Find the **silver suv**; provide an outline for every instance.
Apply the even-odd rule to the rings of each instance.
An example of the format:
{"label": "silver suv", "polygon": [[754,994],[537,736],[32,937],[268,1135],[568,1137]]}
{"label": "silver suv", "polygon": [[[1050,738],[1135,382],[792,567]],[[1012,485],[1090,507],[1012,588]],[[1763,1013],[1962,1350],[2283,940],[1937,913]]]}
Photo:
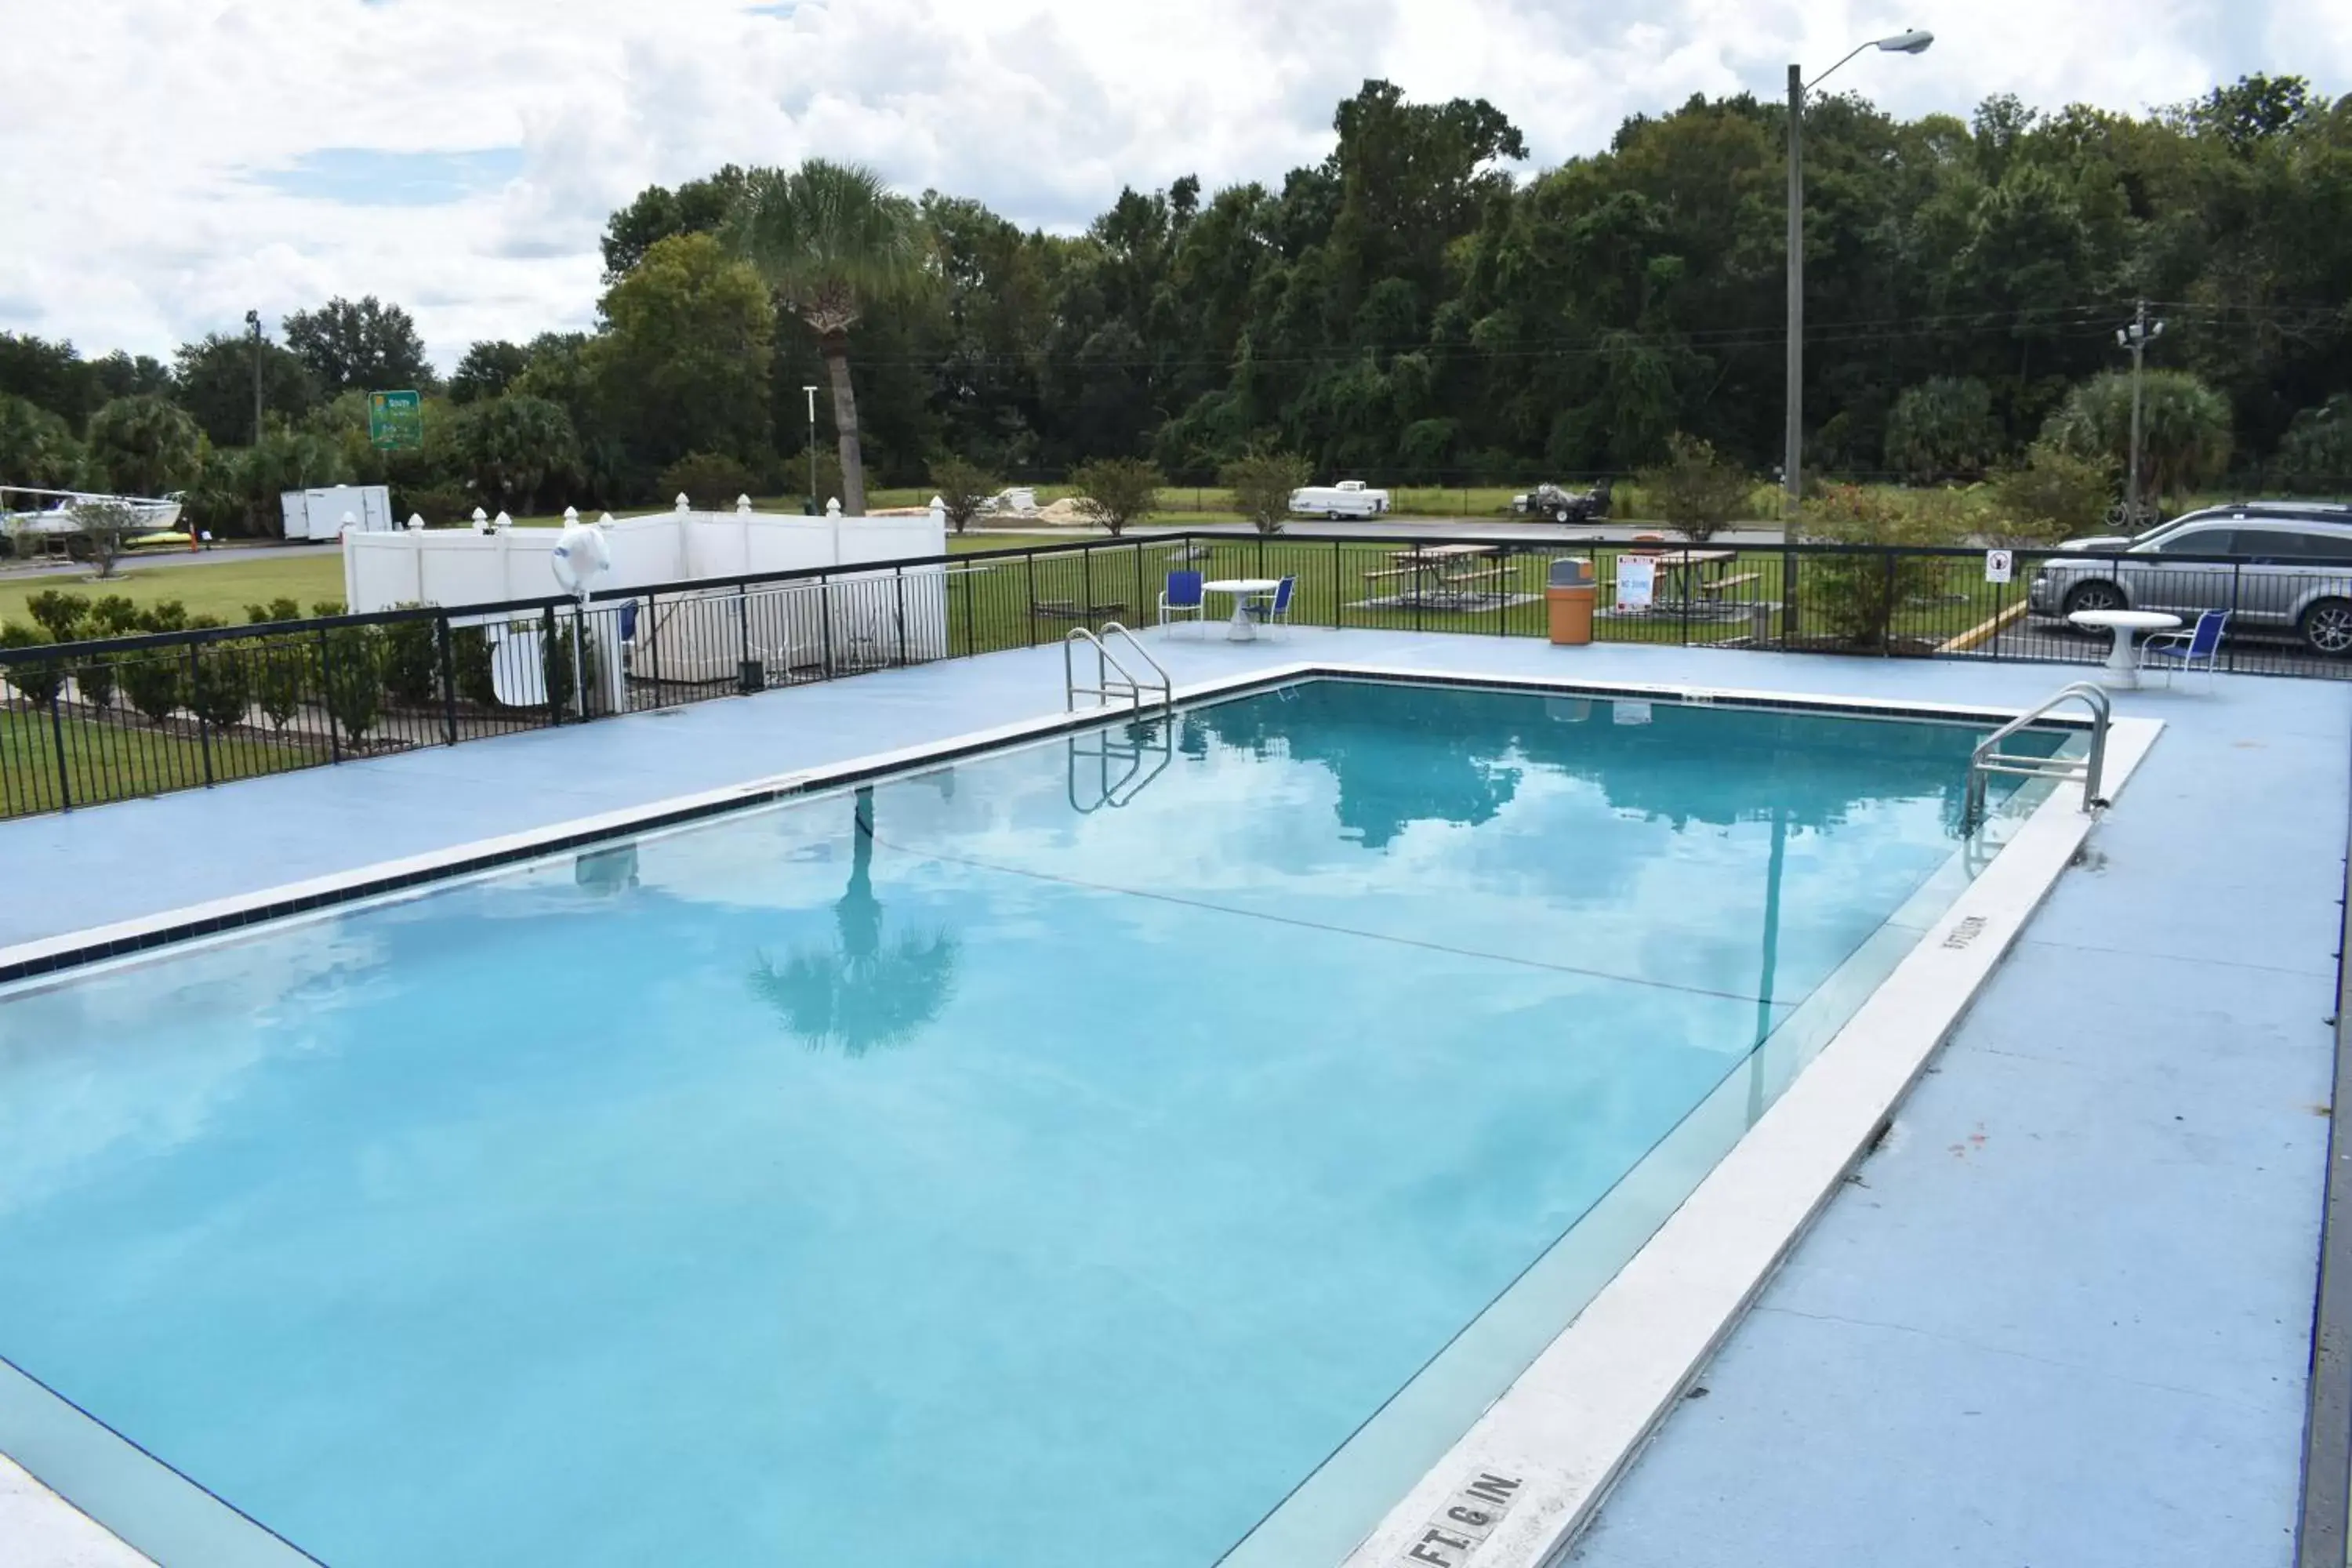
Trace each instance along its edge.
{"label": "silver suv", "polygon": [[2207,608],[2231,611],[2232,632],[2297,636],[2317,653],[2352,654],[2352,506],[2330,503],[2251,502],[2196,510],[2137,536],[2070,540],[2042,563],[2030,586],[2029,607],[2037,617],[2062,618],[2080,611],[2126,608],[2172,612],[2191,618]]}

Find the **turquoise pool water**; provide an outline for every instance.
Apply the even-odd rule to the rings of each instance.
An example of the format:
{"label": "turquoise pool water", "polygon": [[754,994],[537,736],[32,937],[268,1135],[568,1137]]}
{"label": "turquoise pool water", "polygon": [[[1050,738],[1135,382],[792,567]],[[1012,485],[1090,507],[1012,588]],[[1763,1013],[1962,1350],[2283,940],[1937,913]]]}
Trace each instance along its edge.
{"label": "turquoise pool water", "polygon": [[[1058,740],[155,956],[0,999],[0,1356],[274,1531],[335,1568],[432,1564],[887,1563],[896,1568],[1207,1568],[1222,1559],[1335,1563],[1660,1216],[1625,1214],[1562,1275],[1582,1219],[1704,1102],[1759,1112],[1966,876],[1956,822],[1972,728],[1954,725],[1322,679],[1197,710],[1175,723]],[[134,1541],[168,1525],[116,1517]]]}

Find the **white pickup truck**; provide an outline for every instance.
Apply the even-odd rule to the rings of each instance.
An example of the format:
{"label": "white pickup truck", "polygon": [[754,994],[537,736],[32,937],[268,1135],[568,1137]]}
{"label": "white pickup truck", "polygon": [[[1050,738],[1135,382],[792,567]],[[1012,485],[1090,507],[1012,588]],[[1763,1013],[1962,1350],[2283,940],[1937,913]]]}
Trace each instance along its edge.
{"label": "white pickup truck", "polygon": [[1292,513],[1310,516],[1318,515],[1332,521],[1347,518],[1371,518],[1389,511],[1391,499],[1386,489],[1368,489],[1362,481],[1350,479],[1328,487],[1308,486],[1293,491],[1287,503]]}

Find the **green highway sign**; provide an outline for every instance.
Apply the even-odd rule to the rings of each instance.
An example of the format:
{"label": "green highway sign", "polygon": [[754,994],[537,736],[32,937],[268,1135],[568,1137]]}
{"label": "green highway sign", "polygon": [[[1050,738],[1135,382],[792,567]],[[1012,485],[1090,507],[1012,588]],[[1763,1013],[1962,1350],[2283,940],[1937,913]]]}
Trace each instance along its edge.
{"label": "green highway sign", "polygon": [[368,400],[370,444],[381,449],[417,449],[424,444],[421,396],[415,390],[369,393]]}

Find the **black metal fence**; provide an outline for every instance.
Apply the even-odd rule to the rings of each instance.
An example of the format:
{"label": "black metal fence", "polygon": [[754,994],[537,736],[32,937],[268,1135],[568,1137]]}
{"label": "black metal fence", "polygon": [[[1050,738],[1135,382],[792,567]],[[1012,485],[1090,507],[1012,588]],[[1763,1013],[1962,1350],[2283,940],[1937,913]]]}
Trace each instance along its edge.
{"label": "black metal fence", "polygon": [[[1287,618],[1296,625],[1510,637],[1547,635],[1547,581],[1556,561],[1589,561],[1598,585],[1596,640],[1846,654],[2099,663],[2110,656],[2110,633],[2078,630],[2066,616],[2083,610],[2159,610],[2189,626],[2207,608],[2230,615],[2220,669],[2337,678],[2352,674],[2352,563],[2018,552],[2004,582],[1979,550],[1534,542],[1507,536],[1428,541],[1181,532],[604,592],[583,605],[557,597],[0,649],[0,819],[898,667],[1053,643],[1076,626],[1154,624],[1171,573],[1198,572],[1208,584],[1291,580]],[[1206,595],[1210,630],[1250,594],[1228,588]],[[1622,590],[1646,577],[1647,597]]]}

